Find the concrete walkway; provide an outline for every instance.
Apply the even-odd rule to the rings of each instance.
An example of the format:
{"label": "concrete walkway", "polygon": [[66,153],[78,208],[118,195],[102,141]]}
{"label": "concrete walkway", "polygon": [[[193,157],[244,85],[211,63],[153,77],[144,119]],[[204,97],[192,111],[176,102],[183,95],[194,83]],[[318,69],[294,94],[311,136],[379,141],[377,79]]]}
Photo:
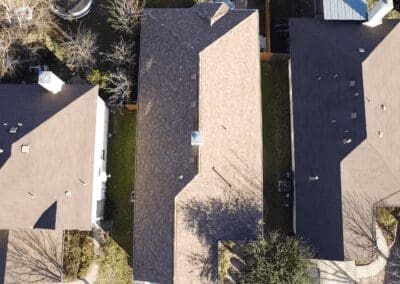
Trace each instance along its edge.
{"label": "concrete walkway", "polygon": [[390,253],[390,247],[388,247],[382,231],[376,224],[376,236],[377,240],[378,256],[374,261],[367,265],[357,266],[354,261],[339,261],[319,260],[317,259],[312,261],[316,266],[318,270],[314,278],[319,278],[319,283],[323,284],[344,283],[376,283],[377,276],[380,277],[384,270]]}

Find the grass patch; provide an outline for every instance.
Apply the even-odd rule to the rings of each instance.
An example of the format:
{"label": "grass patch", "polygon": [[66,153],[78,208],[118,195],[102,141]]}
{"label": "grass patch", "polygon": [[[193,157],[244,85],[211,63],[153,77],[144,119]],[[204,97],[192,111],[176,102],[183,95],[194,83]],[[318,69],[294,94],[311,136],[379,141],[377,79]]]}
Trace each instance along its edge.
{"label": "grass patch", "polygon": [[127,284],[132,283],[132,270],[128,263],[128,257],[126,252],[109,236],[105,236],[105,238],[101,244],[102,252],[100,259],[99,265],[99,275],[96,284],[107,284],[111,283],[122,284]]}
{"label": "grass patch", "polygon": [[94,248],[93,243],[92,232],[76,231],[64,231],[64,243],[63,266],[63,277],[64,281],[70,281],[75,280],[79,278],[83,278],[87,274],[88,270],[94,259]]}
{"label": "grass patch", "polygon": [[134,185],[135,165],[135,148],[136,126],[136,113],[123,111],[111,115],[110,120],[110,124],[112,136],[109,140],[108,149],[108,170],[111,176],[107,184],[105,219],[112,220],[112,227],[110,233],[111,236],[130,257],[132,253],[133,227],[133,205],[130,201],[130,195],[133,190]]}
{"label": "grass patch", "polygon": [[263,116],[263,130],[264,190],[264,218],[266,225],[265,227],[267,231],[277,230],[283,233],[288,232],[292,232],[292,208],[288,208],[284,206],[284,200],[282,194],[277,191],[278,187],[278,182],[283,172],[291,169],[290,113],[288,66],[287,60],[272,60],[269,62],[262,62],[262,94]]}
{"label": "grass patch", "polygon": [[193,6],[196,2],[195,0],[147,0],[146,3],[146,8],[188,8]]}

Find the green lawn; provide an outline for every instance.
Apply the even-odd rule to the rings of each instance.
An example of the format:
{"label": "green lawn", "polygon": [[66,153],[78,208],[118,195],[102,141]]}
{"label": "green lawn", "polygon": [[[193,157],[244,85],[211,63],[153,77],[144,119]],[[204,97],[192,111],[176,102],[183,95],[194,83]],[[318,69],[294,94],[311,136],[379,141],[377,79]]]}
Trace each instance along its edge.
{"label": "green lawn", "polygon": [[112,220],[111,236],[125,251],[130,257],[132,254],[133,230],[133,205],[129,202],[130,198],[130,194],[134,186],[135,164],[135,148],[136,126],[136,113],[132,112],[117,112],[110,116],[110,130],[113,136],[109,139],[108,150],[108,170],[111,176],[107,184],[106,208],[105,217],[106,220]]}
{"label": "green lawn", "polygon": [[267,231],[276,230],[283,232],[292,232],[292,225],[291,208],[289,209],[283,206],[283,199],[281,193],[277,192],[279,178],[283,173],[291,168],[290,127],[290,107],[289,94],[288,71],[288,62],[285,60],[271,60],[271,62],[262,62],[263,125],[264,179],[264,218]]}

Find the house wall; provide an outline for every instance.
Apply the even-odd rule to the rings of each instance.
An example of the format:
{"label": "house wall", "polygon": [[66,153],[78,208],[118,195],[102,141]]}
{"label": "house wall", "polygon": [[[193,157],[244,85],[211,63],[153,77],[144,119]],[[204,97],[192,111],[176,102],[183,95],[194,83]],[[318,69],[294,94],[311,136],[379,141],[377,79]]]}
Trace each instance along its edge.
{"label": "house wall", "polygon": [[96,222],[103,218],[104,204],[106,185],[102,182],[100,177],[101,173],[106,171],[107,155],[108,124],[109,122],[109,111],[106,105],[102,99],[99,97],[97,98],[96,121],[95,144],[94,150],[93,181],[92,210],[91,219],[92,224]]}

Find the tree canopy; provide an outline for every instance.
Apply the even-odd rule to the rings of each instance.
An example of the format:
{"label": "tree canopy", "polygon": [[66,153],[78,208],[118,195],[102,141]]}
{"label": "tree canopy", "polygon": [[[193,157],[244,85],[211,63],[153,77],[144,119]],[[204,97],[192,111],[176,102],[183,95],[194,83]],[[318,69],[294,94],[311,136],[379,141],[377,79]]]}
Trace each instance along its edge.
{"label": "tree canopy", "polygon": [[308,270],[311,264],[310,261],[313,255],[311,249],[299,240],[295,238],[283,236],[276,232],[270,233],[266,238],[261,238],[244,246],[244,268],[240,278],[240,283],[267,283],[271,284],[276,283],[309,283],[309,278]]}

